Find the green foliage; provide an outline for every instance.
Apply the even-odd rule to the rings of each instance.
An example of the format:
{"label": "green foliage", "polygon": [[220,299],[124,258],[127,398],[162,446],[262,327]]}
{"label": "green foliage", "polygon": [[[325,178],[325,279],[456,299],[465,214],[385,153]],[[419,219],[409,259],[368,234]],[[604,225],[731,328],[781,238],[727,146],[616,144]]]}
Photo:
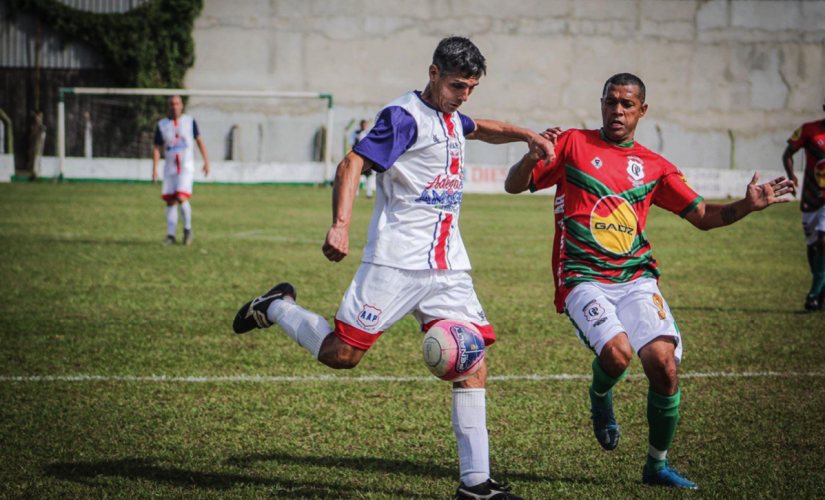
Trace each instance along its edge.
{"label": "green foliage", "polygon": [[203,8],[203,0],[155,0],[124,13],[110,14],[92,13],[71,8],[55,0],[11,0],[11,14],[23,11],[37,13],[43,23],[68,38],[88,43],[96,49],[107,65],[113,68],[119,85],[126,87],[151,88],[180,88],[186,72],[195,62],[195,49],[192,32],[195,20]]}

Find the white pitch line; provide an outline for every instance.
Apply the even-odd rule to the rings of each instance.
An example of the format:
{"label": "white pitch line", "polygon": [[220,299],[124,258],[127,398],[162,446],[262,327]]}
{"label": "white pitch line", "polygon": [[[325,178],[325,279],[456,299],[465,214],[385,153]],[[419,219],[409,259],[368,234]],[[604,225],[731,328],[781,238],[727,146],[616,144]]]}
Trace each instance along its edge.
{"label": "white pitch line", "polygon": [[[434,377],[408,377],[374,376],[349,377],[329,375],[321,376],[257,376],[249,375],[227,376],[179,376],[157,375],[146,376],[116,375],[111,376],[103,375],[77,374],[79,375],[35,376],[0,376],[0,382],[79,382],[94,381],[135,382],[215,383],[236,382],[277,383],[326,382],[434,382],[438,380]],[[679,378],[744,378],[767,377],[783,378],[800,377],[825,377],[825,372],[780,372],[764,371],[762,372],[713,372],[680,374]],[[593,375],[585,374],[534,374],[530,375],[488,376],[489,381],[515,381],[520,380],[537,381],[560,380],[579,380],[590,379]],[[642,378],[643,374],[628,375],[628,378]]]}

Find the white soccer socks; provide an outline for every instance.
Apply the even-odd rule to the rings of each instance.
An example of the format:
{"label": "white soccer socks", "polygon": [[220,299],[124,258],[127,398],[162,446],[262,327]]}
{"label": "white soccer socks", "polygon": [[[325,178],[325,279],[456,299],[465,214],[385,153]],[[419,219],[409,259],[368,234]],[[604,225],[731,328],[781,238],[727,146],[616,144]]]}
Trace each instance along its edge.
{"label": "white soccer socks", "polygon": [[366,177],[366,197],[371,198],[376,188],[376,174]]}
{"label": "white soccer socks", "polygon": [[166,213],[166,218],[168,230],[167,235],[174,236],[176,232],[176,227],[178,220],[178,214],[175,205],[169,206],[167,204]]}
{"label": "white soccer socks", "polygon": [[486,389],[453,389],[453,406],[452,419],[453,427],[458,444],[461,480],[465,486],[474,486],[482,483],[490,478],[488,433],[486,425]]}
{"label": "white soccer socks", "polygon": [[267,316],[270,322],[277,323],[295,343],[307,350],[317,359],[323,340],[333,331],[328,322],[321,316],[305,309],[296,304],[292,299],[288,297],[280,300],[274,300],[267,310]]}
{"label": "white soccer socks", "polygon": [[192,215],[191,206],[188,200],[180,204],[180,211],[183,218],[184,226],[185,230],[192,230]]}

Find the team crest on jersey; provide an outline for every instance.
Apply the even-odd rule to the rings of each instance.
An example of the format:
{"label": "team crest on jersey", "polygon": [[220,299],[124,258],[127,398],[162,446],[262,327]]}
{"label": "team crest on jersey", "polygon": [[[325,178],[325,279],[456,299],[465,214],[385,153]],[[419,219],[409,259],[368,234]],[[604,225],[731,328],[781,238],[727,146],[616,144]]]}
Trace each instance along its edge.
{"label": "team crest on jersey", "polygon": [[595,300],[593,300],[586,305],[583,309],[583,311],[588,322],[593,322],[601,319],[605,311],[603,307]]}
{"label": "team crest on jersey", "polygon": [[825,142],[821,139],[817,141],[818,146],[821,147],[825,144]]}
{"label": "team crest on jersey", "polygon": [[450,154],[451,158],[460,158],[460,144],[457,139],[453,137],[448,137],[448,147]]}
{"label": "team crest on jersey", "polygon": [[382,311],[373,305],[364,304],[362,309],[358,316],[358,321],[363,327],[368,328],[372,328],[377,325]]}
{"label": "team crest on jersey", "polygon": [[627,171],[632,179],[636,181],[641,181],[644,177],[644,172],[643,163],[641,159],[635,156],[628,156],[628,166]]}
{"label": "team crest on jersey", "polygon": [[602,167],[603,163],[601,159],[597,157],[591,161],[591,163],[596,169],[600,169]]}
{"label": "team crest on jersey", "polygon": [[590,228],[593,237],[602,248],[615,254],[624,255],[631,251],[637,232],[638,218],[631,204],[619,196],[612,195],[601,198],[595,205],[591,213]]}

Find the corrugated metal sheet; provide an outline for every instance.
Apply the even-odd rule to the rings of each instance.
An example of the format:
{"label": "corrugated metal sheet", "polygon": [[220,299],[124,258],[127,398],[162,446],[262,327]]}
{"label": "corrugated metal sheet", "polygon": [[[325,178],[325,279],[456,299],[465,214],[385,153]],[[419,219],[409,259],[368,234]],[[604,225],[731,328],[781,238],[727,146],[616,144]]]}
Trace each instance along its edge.
{"label": "corrugated metal sheet", "polygon": [[[34,16],[24,13],[18,15],[14,23],[8,17],[8,5],[0,0],[0,67],[34,68],[36,61],[36,22]],[[92,47],[86,44],[70,41],[44,26],[42,32],[41,68],[63,69],[101,68],[101,60]],[[124,12],[153,0],[58,0],[71,7],[96,13],[115,13]]]}

